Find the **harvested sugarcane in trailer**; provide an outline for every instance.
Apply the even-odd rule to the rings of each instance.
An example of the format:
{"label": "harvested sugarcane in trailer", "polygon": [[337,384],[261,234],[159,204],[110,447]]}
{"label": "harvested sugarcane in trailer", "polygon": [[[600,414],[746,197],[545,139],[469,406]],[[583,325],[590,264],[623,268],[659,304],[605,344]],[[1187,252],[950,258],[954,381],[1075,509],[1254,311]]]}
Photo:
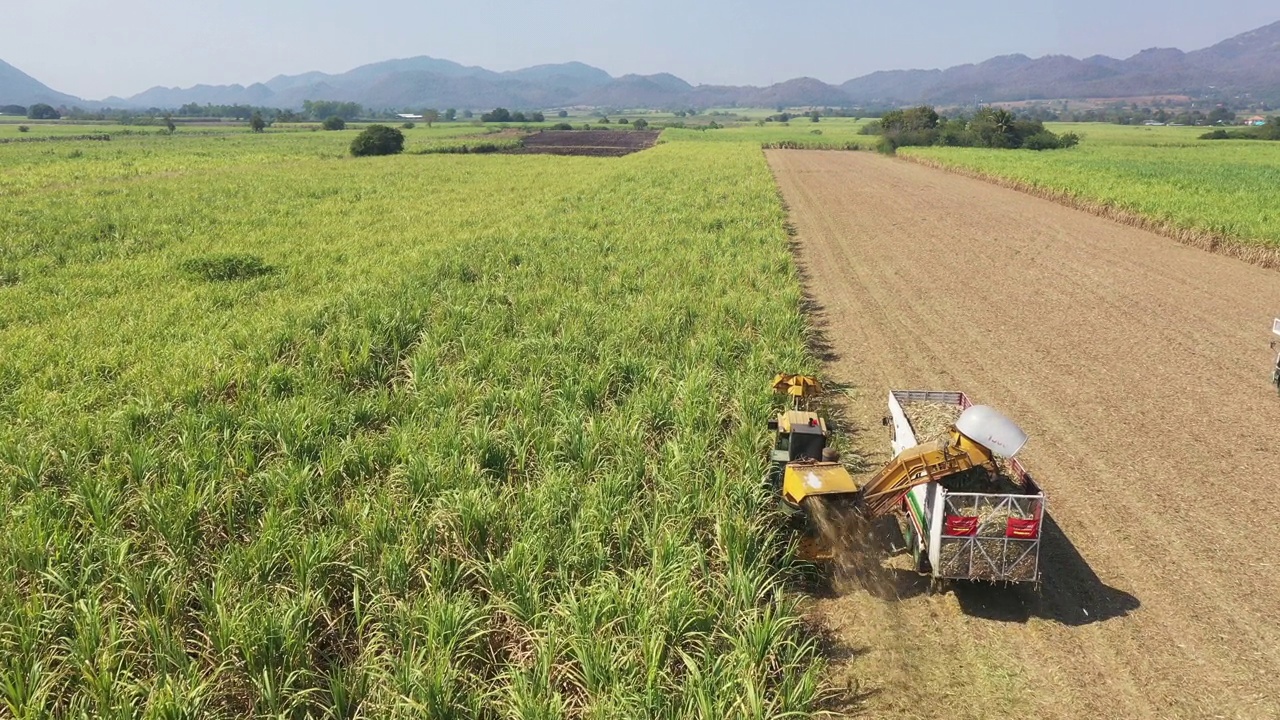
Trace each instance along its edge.
{"label": "harvested sugarcane in trailer", "polygon": [[810,409],[821,388],[812,378],[781,375],[775,378],[774,390],[789,395],[791,407],[769,422],[774,437],[771,474],[783,508],[804,526],[798,554],[803,559],[819,562],[830,560],[843,546],[864,545],[870,521],[896,515],[917,572],[935,579],[978,580],[1005,582],[1038,582],[1040,533],[1045,506],[1045,496],[1015,456],[1029,439],[1017,424],[989,406],[973,405],[963,392],[892,391],[884,424],[892,428],[894,459],[861,483],[852,476],[829,448],[830,430],[825,419]]}

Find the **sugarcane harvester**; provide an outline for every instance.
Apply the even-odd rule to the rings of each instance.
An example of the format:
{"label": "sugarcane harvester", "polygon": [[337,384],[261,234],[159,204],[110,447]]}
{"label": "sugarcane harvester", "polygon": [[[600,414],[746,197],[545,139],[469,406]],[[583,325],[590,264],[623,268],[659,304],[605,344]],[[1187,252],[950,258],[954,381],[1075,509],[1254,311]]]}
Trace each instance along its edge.
{"label": "sugarcane harvester", "polygon": [[[1028,474],[1022,479],[1035,504],[1033,524],[1022,524],[1021,516],[1010,521],[1008,538],[1035,541],[1030,577],[1023,562],[1017,576],[999,569],[1011,564],[972,555],[996,553],[995,546],[978,547],[978,518],[954,509],[967,502],[1008,509],[1021,496],[986,493],[952,493],[949,499],[945,481],[981,467],[998,474],[997,456],[1012,459],[1029,438],[1014,422],[990,407],[971,404],[963,393],[891,392],[889,423],[895,424],[895,458],[864,482],[858,483],[828,446],[830,430],[825,419],[812,410],[813,399],[822,390],[812,377],[779,375],[773,380],[774,391],[789,396],[789,407],[767,423],[775,435],[771,458],[771,473],[783,509],[798,518],[810,516],[814,499],[850,507],[869,522],[900,512],[906,516],[906,533],[919,572],[941,578],[1017,581],[1038,579],[1038,538],[1044,498]],[[934,403],[942,399],[958,406],[959,415],[944,439],[919,444],[901,407],[915,395]],[[831,558],[831,552],[809,522],[799,546],[800,558],[820,562]],[[960,543],[965,542],[970,555],[958,560]],[[1002,528],[1001,560],[1008,547]],[[1016,472],[1024,475],[1019,463]]]}

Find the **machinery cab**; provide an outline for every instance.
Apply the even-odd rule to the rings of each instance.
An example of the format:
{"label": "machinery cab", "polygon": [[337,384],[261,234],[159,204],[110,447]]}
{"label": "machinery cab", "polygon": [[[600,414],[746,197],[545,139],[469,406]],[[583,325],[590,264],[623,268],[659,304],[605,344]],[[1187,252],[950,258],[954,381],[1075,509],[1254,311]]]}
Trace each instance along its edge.
{"label": "machinery cab", "polygon": [[806,460],[815,462],[821,460],[829,435],[825,420],[813,412],[797,410],[787,410],[768,422],[769,429],[775,432],[775,442],[771,457],[772,462],[783,464]]}

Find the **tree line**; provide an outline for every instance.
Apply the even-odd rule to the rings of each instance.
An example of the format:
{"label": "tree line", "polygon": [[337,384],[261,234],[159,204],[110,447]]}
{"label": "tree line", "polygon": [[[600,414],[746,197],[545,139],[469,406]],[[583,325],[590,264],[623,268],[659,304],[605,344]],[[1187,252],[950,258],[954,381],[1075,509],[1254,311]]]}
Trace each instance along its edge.
{"label": "tree line", "polygon": [[0,115],[17,116],[24,116],[29,119],[42,120],[56,120],[62,117],[61,111],[48,104],[38,103],[29,107],[15,104],[0,105]]}
{"label": "tree line", "polygon": [[1280,141],[1280,116],[1273,116],[1268,119],[1264,125],[1230,129],[1220,128],[1211,131],[1200,136],[1200,139],[1212,140],[1235,139],[1246,139]]}
{"label": "tree line", "polygon": [[1074,147],[1080,140],[1075,133],[1056,134],[1046,129],[1040,119],[1020,118],[1010,111],[1000,108],[984,107],[969,115],[958,115],[950,118],[942,116],[931,106],[920,106],[913,108],[887,112],[879,120],[871,122],[860,131],[864,134],[881,136],[878,147],[888,153],[905,146],[928,146],[981,147],[997,149],[1017,149],[1046,150]]}

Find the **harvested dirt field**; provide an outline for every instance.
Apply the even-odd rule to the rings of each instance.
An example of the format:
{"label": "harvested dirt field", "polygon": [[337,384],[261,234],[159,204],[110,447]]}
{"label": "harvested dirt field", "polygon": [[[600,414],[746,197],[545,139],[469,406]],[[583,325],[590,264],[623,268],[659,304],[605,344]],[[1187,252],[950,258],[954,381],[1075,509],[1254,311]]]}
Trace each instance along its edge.
{"label": "harvested dirt field", "polygon": [[829,377],[844,387],[845,433],[875,468],[889,458],[888,434],[879,424],[889,388],[959,389],[1007,412],[1032,435],[1022,458],[1049,495],[1040,590],[963,585],[936,596],[895,557],[860,588],[814,597],[810,612],[830,633],[834,678],[850,687],[839,709],[859,717],[1280,718],[1280,564],[1280,520],[1274,496],[1280,483],[1280,400],[1268,383],[1270,320],[1280,312],[1280,274],[991,184],[868,153],[770,151],[768,155],[797,231],[797,254],[827,347]]}
{"label": "harvested dirt field", "polygon": [[541,131],[524,136],[523,147],[509,152],[520,154],[548,154],[603,157],[618,157],[651,148],[656,142],[660,133],[656,131],[589,131],[578,130],[574,131]]}

